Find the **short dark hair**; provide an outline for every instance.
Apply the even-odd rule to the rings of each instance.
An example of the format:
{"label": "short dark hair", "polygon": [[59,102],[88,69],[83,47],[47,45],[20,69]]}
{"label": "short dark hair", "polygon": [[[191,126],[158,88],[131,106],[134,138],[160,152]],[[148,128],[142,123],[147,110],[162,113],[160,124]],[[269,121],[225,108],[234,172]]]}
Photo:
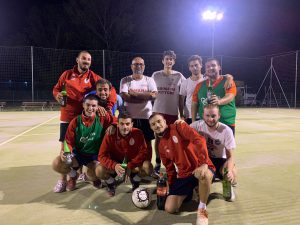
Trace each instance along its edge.
{"label": "short dark hair", "polygon": [[219,66],[220,66],[220,63],[218,59],[214,58],[208,58],[206,62],[206,63],[212,61],[216,61]]}
{"label": "short dark hair", "polygon": [[198,55],[193,55],[189,57],[187,61],[189,67],[189,63],[192,61],[198,60],[201,65],[202,65],[202,57]]}
{"label": "short dark hair", "polygon": [[112,85],[111,82],[103,78],[101,79],[96,82],[96,88],[98,84],[99,85],[108,84],[110,91],[112,89]]}
{"label": "short dark hair", "polygon": [[91,55],[88,51],[84,50],[82,51],[80,51],[77,56],[77,58],[79,58],[81,54],[86,53],[90,55]]}
{"label": "short dark hair", "polygon": [[176,55],[174,51],[170,50],[166,50],[168,51],[164,51],[163,54],[163,58],[164,60],[165,56],[170,56],[175,60],[176,59]]}
{"label": "short dark hair", "polygon": [[126,111],[120,111],[118,116],[118,120],[121,119],[129,119],[129,117],[132,121],[132,118],[130,114]]}
{"label": "short dark hair", "polygon": [[97,95],[93,94],[88,94],[84,97],[83,102],[83,103],[87,100],[96,100],[98,103],[99,105],[100,99]]}
{"label": "short dark hair", "polygon": [[163,115],[161,113],[153,112],[152,115],[148,118],[149,122],[154,116],[159,115],[165,119]]}

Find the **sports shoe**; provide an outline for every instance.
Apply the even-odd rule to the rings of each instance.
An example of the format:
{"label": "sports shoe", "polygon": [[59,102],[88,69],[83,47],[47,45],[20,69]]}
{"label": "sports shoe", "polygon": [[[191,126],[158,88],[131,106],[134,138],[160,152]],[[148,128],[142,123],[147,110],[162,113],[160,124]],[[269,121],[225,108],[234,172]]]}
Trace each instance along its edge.
{"label": "sports shoe", "polygon": [[67,191],[66,190],[67,182],[63,180],[58,180],[54,188],[53,187],[53,192],[55,193],[59,193]]}
{"label": "sports shoe", "polygon": [[67,180],[67,184],[66,188],[68,191],[72,191],[76,189],[77,176],[73,177],[70,177],[68,181]]}
{"label": "sports shoe", "polygon": [[198,209],[197,216],[196,225],[208,225],[208,214],[206,210],[202,208],[200,209]]}
{"label": "sports shoe", "polygon": [[78,179],[77,177],[77,181],[81,181],[84,182],[88,181],[88,179],[86,173],[82,172],[84,173],[79,174]]}
{"label": "sports shoe", "polygon": [[139,187],[140,183],[139,181],[135,181],[132,176],[131,178],[130,176],[130,180],[132,185],[132,190],[131,188],[132,192],[137,188]]}
{"label": "sports shoe", "polygon": [[109,183],[105,182],[107,186],[107,192],[109,197],[111,197],[115,196],[115,194],[116,186],[115,181],[111,184],[107,184]]}
{"label": "sports shoe", "polygon": [[153,178],[158,179],[160,174],[160,172],[161,164],[156,164],[154,168],[152,176]]}
{"label": "sports shoe", "polygon": [[93,186],[98,189],[100,189],[102,187],[101,182],[101,181],[102,180],[98,179],[94,181],[93,182]]}

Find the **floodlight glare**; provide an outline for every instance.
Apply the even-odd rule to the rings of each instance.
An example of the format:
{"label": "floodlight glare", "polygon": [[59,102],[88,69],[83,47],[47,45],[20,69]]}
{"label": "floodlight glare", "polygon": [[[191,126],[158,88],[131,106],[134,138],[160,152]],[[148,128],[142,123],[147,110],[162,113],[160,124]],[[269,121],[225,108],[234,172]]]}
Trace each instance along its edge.
{"label": "floodlight glare", "polygon": [[215,25],[216,21],[219,21],[223,19],[223,12],[207,10],[202,13],[202,19],[207,21],[211,21],[212,27],[212,57],[214,57],[214,53],[215,31]]}
{"label": "floodlight glare", "polygon": [[216,16],[216,20],[222,20],[223,18],[223,13],[218,13]]}
{"label": "floodlight glare", "polygon": [[215,11],[207,10],[203,12],[202,15],[202,19],[205,20],[221,20],[223,17],[223,13]]}

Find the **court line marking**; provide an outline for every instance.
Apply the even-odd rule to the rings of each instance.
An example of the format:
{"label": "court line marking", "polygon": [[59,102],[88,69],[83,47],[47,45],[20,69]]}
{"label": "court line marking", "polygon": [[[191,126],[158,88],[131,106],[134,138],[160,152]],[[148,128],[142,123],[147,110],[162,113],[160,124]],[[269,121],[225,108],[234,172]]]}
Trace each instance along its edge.
{"label": "court line marking", "polygon": [[43,122],[27,130],[26,130],[23,132],[5,141],[1,143],[0,142],[0,146],[1,146],[12,141],[17,138],[37,128],[45,124],[58,117],[57,115],[53,117],[52,117],[46,121]]}

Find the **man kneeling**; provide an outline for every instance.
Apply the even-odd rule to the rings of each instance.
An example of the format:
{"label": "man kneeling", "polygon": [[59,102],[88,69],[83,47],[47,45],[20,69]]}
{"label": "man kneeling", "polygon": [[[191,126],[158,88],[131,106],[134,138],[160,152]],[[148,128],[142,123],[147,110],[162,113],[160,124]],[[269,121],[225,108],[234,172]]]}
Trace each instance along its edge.
{"label": "man kneeling", "polygon": [[[141,180],[141,176],[146,176],[151,174],[153,170],[153,167],[151,163],[147,158],[148,154],[147,147],[142,131],[136,128],[133,128],[132,118],[126,112],[119,114],[118,121],[118,125],[115,134],[106,134],[100,148],[98,158],[100,163],[96,169],[96,174],[98,178],[105,180],[107,185],[108,195],[112,197],[115,195],[116,181],[114,177],[125,177],[125,183],[129,177],[132,184],[132,191],[138,187]],[[127,167],[123,169],[122,164],[125,160],[127,164]]]}
{"label": "man kneeling", "polygon": [[[64,143],[64,151],[61,151],[60,155],[54,159],[52,166],[55,171],[63,175],[69,174],[70,179],[66,182],[65,180],[58,180],[53,192],[62,192],[66,190],[71,191],[76,188],[77,173],[76,171],[80,166],[84,165],[88,168],[87,173],[90,180],[93,181],[93,185],[98,189],[101,185],[101,181],[96,177],[95,172],[96,165],[98,164],[97,159],[99,148],[105,133],[105,129],[107,129],[114,120],[114,117],[108,113],[103,116],[98,117],[96,114],[99,102],[99,97],[92,95],[87,95],[83,101],[83,107],[84,109],[82,114],[73,119],[68,127]],[[67,158],[64,153],[71,153],[72,156],[69,163],[67,163]]]}
{"label": "man kneeling", "polygon": [[165,205],[165,211],[172,213],[178,212],[181,205],[184,200],[190,200],[192,197],[194,188],[199,186],[199,196],[200,200],[197,217],[196,225],[204,225],[208,224],[208,218],[206,210],[206,205],[208,197],[210,193],[210,189],[215,170],[214,166],[209,158],[207,149],[205,139],[185,123],[179,123],[168,125],[162,114],[153,114],[149,119],[150,126],[160,140],[158,148],[159,150],[159,154],[164,165],[168,176],[169,192]]}

